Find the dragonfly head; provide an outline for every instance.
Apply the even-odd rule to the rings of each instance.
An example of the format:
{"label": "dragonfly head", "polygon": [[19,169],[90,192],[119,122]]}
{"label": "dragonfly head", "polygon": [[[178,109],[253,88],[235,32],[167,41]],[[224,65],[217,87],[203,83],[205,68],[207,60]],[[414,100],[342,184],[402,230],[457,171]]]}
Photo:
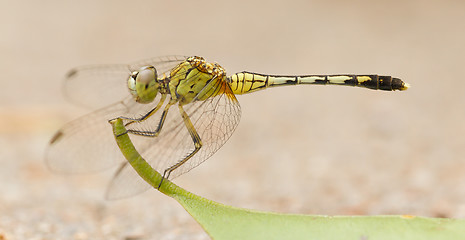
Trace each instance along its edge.
{"label": "dragonfly head", "polygon": [[149,103],[153,101],[156,96],[158,92],[159,84],[157,80],[157,73],[156,69],[152,66],[145,66],[136,71],[132,72],[128,80],[128,88],[130,92],[138,103]]}

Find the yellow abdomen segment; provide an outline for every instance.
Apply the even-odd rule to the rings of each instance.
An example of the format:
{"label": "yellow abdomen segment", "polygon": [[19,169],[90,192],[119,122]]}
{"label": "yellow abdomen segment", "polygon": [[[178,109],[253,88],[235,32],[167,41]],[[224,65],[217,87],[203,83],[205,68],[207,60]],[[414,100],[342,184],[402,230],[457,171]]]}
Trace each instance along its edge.
{"label": "yellow abdomen segment", "polygon": [[286,85],[311,84],[326,85],[325,84],[354,86],[379,90],[393,91],[394,90],[405,90],[410,86],[397,78],[393,78],[390,76],[366,75],[314,75],[292,76],[268,75],[249,72],[239,72],[227,78],[234,94],[244,94],[264,89],[268,87],[272,87]]}

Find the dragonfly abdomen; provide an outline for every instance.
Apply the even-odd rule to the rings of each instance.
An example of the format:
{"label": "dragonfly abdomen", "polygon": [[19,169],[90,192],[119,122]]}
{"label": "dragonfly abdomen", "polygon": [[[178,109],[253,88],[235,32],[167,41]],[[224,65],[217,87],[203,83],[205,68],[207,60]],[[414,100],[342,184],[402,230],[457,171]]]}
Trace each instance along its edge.
{"label": "dragonfly abdomen", "polygon": [[270,87],[273,87],[287,85],[310,84],[325,85],[341,85],[354,86],[378,90],[384,90],[388,91],[399,90],[405,90],[410,86],[398,78],[394,78],[390,76],[368,75],[313,75],[291,76],[269,75],[247,72],[241,72],[233,75],[228,78],[232,89],[235,94],[243,94],[260,90]]}

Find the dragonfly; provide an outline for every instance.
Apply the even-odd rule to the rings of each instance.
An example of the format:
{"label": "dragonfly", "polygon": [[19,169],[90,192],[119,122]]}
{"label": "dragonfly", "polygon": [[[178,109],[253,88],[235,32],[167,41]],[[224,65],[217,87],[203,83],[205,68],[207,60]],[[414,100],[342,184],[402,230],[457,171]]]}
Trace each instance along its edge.
{"label": "dragonfly", "polygon": [[71,70],[66,76],[63,87],[65,94],[71,101],[95,110],[90,113],[66,124],[52,137],[46,152],[46,163],[52,170],[65,173],[86,173],[99,171],[118,166],[107,190],[106,197],[112,199],[127,197],[140,193],[150,188],[127,162],[119,150],[108,121],[117,118],[121,118],[134,145],[138,151],[154,169],[163,174],[163,179],[173,179],[191,170],[206,160],[225,144],[238,125],[241,115],[241,108],[236,96],[273,87],[304,84],[352,86],[384,91],[405,90],[410,86],[399,78],[369,74],[361,75],[349,74],[327,75],[271,75],[244,71],[228,76],[224,68],[216,63],[207,62],[203,57],[169,56],[141,61],[131,64],[82,66]]}

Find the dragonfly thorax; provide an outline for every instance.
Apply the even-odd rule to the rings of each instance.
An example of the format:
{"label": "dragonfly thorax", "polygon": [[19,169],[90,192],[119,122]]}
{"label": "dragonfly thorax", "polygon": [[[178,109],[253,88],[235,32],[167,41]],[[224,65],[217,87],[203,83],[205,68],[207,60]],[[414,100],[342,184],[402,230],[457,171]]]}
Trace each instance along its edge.
{"label": "dragonfly thorax", "polygon": [[136,71],[132,72],[128,80],[128,88],[130,92],[134,98],[138,103],[149,103],[153,101],[156,96],[158,92],[159,84],[157,77],[157,73],[156,69],[152,66],[145,66]]}

